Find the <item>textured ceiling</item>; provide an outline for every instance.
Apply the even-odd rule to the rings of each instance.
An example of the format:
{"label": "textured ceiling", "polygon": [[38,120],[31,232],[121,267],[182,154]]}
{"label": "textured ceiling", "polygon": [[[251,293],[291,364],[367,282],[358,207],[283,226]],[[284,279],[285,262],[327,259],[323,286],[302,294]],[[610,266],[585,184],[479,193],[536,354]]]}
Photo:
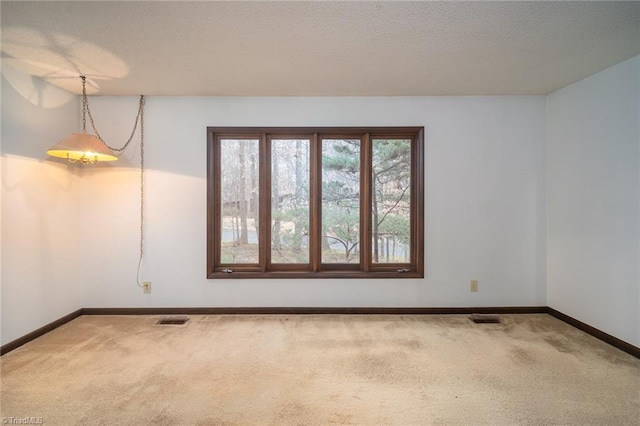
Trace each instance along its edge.
{"label": "textured ceiling", "polygon": [[640,53],[640,2],[324,2],[149,2],[56,2],[1,2],[3,66],[39,76],[76,94],[80,88],[79,74],[88,75],[91,93],[107,95],[326,96],[547,94]]}

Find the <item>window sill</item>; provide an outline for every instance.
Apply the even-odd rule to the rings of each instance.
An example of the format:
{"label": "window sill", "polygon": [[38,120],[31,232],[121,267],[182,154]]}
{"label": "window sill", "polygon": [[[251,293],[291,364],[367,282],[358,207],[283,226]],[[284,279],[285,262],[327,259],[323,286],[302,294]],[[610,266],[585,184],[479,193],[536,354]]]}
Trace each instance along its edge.
{"label": "window sill", "polygon": [[424,274],[416,271],[403,272],[389,271],[374,271],[370,272],[356,271],[320,271],[316,272],[300,271],[281,271],[259,272],[235,271],[230,273],[218,271],[208,274],[208,279],[299,279],[301,278],[308,279],[387,279],[424,278]]}

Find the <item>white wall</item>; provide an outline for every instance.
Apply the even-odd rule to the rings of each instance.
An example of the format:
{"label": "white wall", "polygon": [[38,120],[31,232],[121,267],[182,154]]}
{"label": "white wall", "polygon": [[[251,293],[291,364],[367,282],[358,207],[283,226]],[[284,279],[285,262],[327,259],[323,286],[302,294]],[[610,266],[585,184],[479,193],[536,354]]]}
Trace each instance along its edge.
{"label": "white wall", "polygon": [[[146,296],[135,284],[138,245],[138,143],[116,164],[86,170],[82,180],[83,307],[250,306],[546,306],[545,142],[546,138],[545,97],[286,98],[149,97],[146,106],[146,256],[143,279],[152,281],[152,293]],[[206,280],[206,126],[351,126],[424,125],[426,129],[426,279],[385,280]],[[129,135],[138,104],[135,97],[93,97],[89,100],[100,132],[111,146],[121,146]],[[479,279],[480,293],[469,293],[470,279]]]}
{"label": "white wall", "polygon": [[80,103],[78,97],[56,88],[34,77],[23,75],[3,64],[2,73],[1,217],[1,322],[1,344],[8,343],[81,307],[80,228],[80,196],[78,170],[60,162],[48,161],[45,150],[70,133],[79,130]]}
{"label": "white wall", "polygon": [[548,179],[548,233],[547,237],[548,299],[549,306],[637,346],[640,346],[640,208],[640,150],[640,57],[636,57],[554,93],[548,97],[548,150],[547,157]]}

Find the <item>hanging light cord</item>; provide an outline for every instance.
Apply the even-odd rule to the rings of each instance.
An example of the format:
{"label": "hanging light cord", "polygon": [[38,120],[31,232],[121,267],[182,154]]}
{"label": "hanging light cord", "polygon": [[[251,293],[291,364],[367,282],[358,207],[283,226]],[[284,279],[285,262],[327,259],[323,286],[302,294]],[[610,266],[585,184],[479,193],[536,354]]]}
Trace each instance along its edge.
{"label": "hanging light cord", "polygon": [[144,96],[141,95],[140,100],[138,114],[131,137],[125,146],[130,142],[132,138],[138,123],[138,117],[140,122],[140,233],[139,254],[139,258],[136,276],[137,285],[142,288],[144,285],[140,283],[140,271],[144,255],[144,203],[145,197],[144,174],[145,170],[144,157],[144,118],[143,114],[144,106]]}
{"label": "hanging light cord", "polygon": [[136,279],[137,285],[142,288],[144,286],[140,282],[140,271],[144,255],[144,201],[145,197],[144,177],[145,168],[144,161],[144,110],[145,100],[144,95],[140,95],[139,105],[132,132],[127,141],[121,148],[110,147],[101,137],[95,125],[89,106],[86,91],[86,76],[80,76],[82,83],[83,134],[86,130],[86,116],[88,115],[93,130],[96,136],[111,150],[119,154],[128,147],[132,140],[139,124],[140,126],[140,229],[139,252],[139,259],[137,268]]}

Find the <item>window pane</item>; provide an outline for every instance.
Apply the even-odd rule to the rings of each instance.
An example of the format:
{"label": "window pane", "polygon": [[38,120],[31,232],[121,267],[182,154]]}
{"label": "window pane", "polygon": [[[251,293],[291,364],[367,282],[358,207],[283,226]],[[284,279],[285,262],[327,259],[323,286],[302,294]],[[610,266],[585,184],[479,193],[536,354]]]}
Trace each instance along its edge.
{"label": "window pane", "polygon": [[322,145],[322,263],[359,263],[360,189],[360,139],[323,139]]}
{"label": "window pane", "polygon": [[410,261],[410,228],[411,154],[411,139],[373,139],[372,151],[372,263],[406,263]]}
{"label": "window pane", "polygon": [[255,264],[259,263],[258,224],[259,176],[258,172],[259,162],[259,140],[227,139],[221,139],[221,146],[221,219],[221,264]]}
{"label": "window pane", "polygon": [[275,140],[271,141],[271,164],[272,168],[271,183],[271,263],[309,263],[309,245],[308,241],[309,225],[309,140]]}

